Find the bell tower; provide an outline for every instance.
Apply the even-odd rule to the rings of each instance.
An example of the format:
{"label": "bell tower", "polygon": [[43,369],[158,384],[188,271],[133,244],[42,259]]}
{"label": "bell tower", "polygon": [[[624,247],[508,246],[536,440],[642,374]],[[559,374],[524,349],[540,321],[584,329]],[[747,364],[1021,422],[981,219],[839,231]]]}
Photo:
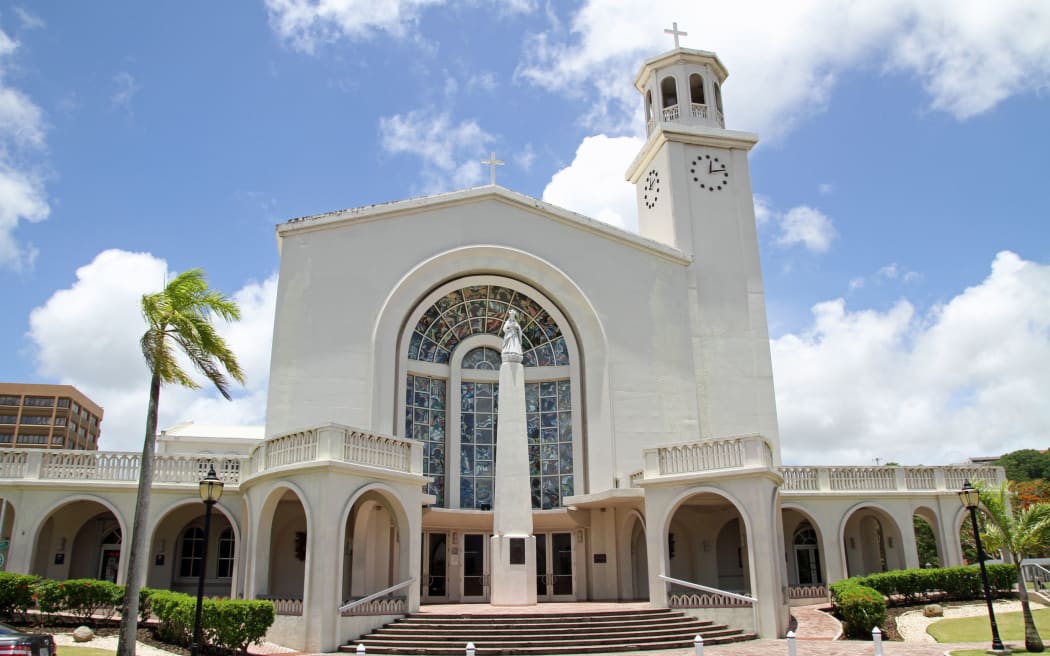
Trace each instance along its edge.
{"label": "bell tower", "polygon": [[686,300],[692,312],[693,355],[701,438],[760,433],[772,443],[774,462],[779,462],[779,442],[767,324],[753,200],[747,155],[758,139],[755,134],[725,129],[721,89],[729,73],[716,53],[679,47],[677,25],[673,28],[676,48],[644,61],[633,83],[641,95],[648,138],[625,175],[636,187],[640,235],[670,245],[693,259],[689,267],[690,298]]}

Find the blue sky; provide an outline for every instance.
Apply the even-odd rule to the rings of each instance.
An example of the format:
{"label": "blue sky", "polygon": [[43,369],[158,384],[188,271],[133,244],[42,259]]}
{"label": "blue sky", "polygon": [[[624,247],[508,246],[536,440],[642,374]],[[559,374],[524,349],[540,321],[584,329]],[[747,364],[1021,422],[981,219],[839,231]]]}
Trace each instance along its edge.
{"label": "blue sky", "polygon": [[169,390],[162,402],[162,422],[258,422],[263,418],[277,256],[273,227],[288,218],[488,183],[481,161],[492,149],[507,163],[498,173],[499,184],[630,229],[635,223],[634,194],[622,175],[641,142],[640,104],[631,83],[640,61],[672,47],[662,29],[678,21],[684,46],[717,51],[731,74],[725,86],[726,127],[757,132],[763,141],[751,155],[785,459],[794,462],[942,462],[1024,447],[1045,448],[1050,430],[1050,245],[1047,154],[1050,150],[1050,6],[1040,1],[735,3],[731,8],[704,7],[704,3],[586,2],[395,0],[270,0],[251,3],[0,3],[0,277],[9,293],[0,328],[5,351],[0,379],[73,383],[106,407],[103,447],[134,449],[140,442],[147,389],[137,347],[137,297],[160,286],[166,272],[204,266],[213,285],[241,299],[246,321],[228,331],[249,371],[249,386],[229,405],[209,395]]}

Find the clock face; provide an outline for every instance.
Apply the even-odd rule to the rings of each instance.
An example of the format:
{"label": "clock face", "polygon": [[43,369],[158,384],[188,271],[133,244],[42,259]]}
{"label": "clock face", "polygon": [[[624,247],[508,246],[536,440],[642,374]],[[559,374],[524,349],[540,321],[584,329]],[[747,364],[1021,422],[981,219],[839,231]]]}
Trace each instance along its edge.
{"label": "clock face", "polygon": [[700,155],[693,159],[690,166],[690,173],[693,177],[694,182],[698,183],[701,189],[705,189],[710,192],[720,191],[727,187],[730,179],[727,164],[718,157],[708,153]]}
{"label": "clock face", "polygon": [[643,187],[643,201],[648,209],[652,209],[656,205],[658,198],[658,194],[660,190],[660,181],[658,172],[653,168],[648,174],[646,181]]}

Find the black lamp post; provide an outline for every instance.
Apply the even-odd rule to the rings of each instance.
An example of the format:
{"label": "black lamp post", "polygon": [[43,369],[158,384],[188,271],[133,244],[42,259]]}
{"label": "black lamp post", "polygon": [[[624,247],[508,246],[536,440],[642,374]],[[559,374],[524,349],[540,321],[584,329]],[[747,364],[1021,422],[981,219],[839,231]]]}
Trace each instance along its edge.
{"label": "black lamp post", "polygon": [[989,581],[985,564],[985,556],[979,534],[976,514],[979,503],[979,491],[972,486],[967,479],[959,495],[962,503],[969,510],[979,565],[982,578],[984,594],[991,626],[992,638],[992,652],[1007,652],[1001,640],[994,613]]}
{"label": "black lamp post", "polygon": [[202,626],[201,626],[204,589],[212,508],[222,495],[224,484],[217,476],[213,465],[209,465],[209,470],[207,476],[199,482],[199,494],[206,507],[203,535],[203,552],[201,556],[193,634],[193,638],[190,649],[191,656],[198,656],[201,640]]}

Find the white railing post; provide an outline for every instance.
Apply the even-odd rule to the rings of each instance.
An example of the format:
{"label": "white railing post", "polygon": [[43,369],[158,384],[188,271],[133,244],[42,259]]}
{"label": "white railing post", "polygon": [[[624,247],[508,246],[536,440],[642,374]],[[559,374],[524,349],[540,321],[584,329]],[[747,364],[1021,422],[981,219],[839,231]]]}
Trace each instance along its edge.
{"label": "white railing post", "polygon": [[697,634],[694,640],[694,646],[695,656],[703,656],[704,650],[704,641],[701,635]]}
{"label": "white railing post", "polygon": [[883,656],[882,641],[882,633],[877,626],[872,629],[872,636],[874,651],[874,656]]}
{"label": "white railing post", "polygon": [[788,656],[796,656],[796,648],[797,650],[796,641],[796,635],[794,631],[790,631],[786,634],[787,648],[787,652]]}
{"label": "white railing post", "polygon": [[473,642],[468,642],[465,648],[465,652],[466,656],[475,656],[475,650],[476,652],[475,646]]}

